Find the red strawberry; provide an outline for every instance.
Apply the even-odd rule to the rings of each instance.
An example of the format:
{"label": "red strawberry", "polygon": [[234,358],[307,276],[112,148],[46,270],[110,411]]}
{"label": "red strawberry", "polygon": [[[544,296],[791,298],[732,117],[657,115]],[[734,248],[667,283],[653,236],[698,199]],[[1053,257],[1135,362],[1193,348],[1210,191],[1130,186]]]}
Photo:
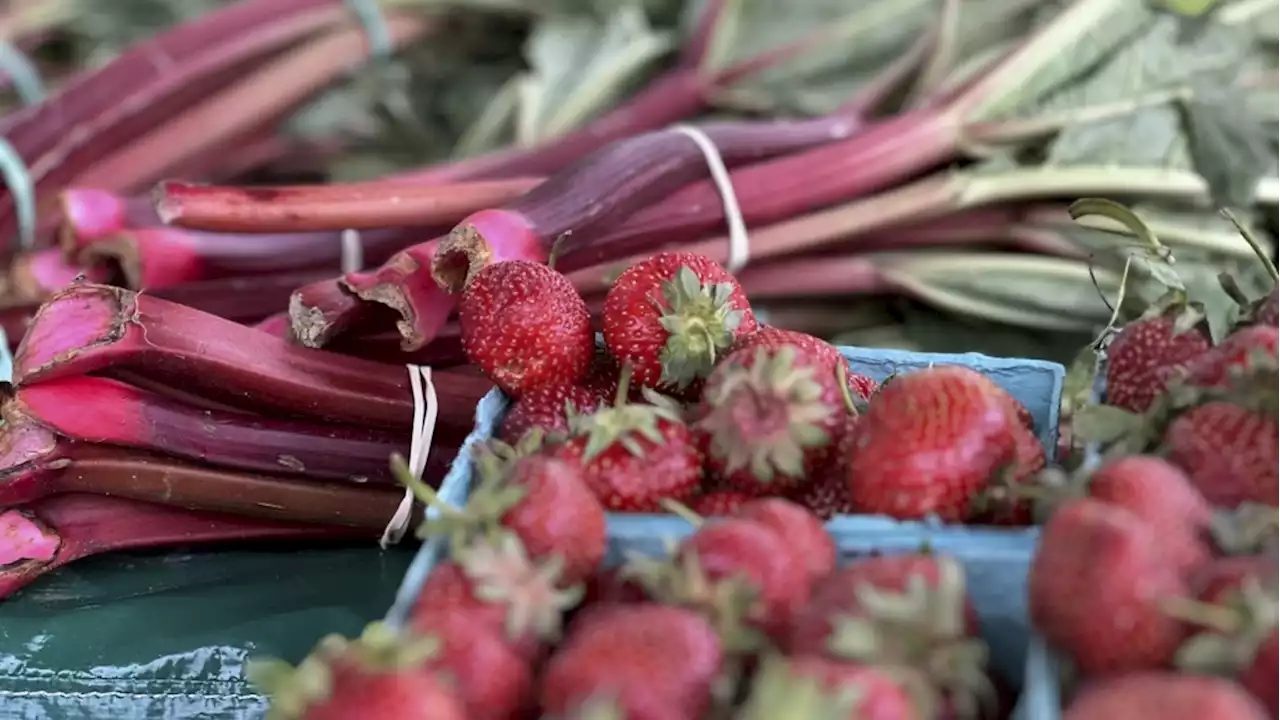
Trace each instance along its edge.
{"label": "red strawberry", "polygon": [[539,566],[531,563],[514,535],[505,535],[496,542],[479,542],[469,547],[455,550],[456,560],[436,565],[424,584],[410,613],[411,623],[416,627],[430,622],[430,617],[438,612],[459,609],[467,610],[477,626],[500,632],[522,657],[533,658],[539,655],[545,643],[559,632],[563,613],[578,603],[579,595],[576,589],[562,590],[554,565]]}
{"label": "red strawberry", "polygon": [[506,720],[519,716],[531,702],[534,683],[532,667],[507,642],[500,632],[477,621],[472,612],[460,608],[435,612],[416,623],[416,631],[436,640],[439,644],[436,654],[425,665],[426,670],[448,674],[458,695],[463,700],[470,720]]}
{"label": "red strawberry", "polygon": [[1246,372],[1267,362],[1274,367],[1277,356],[1277,346],[1280,341],[1280,327],[1269,325],[1251,325],[1235,331],[1218,345],[1186,363],[1185,374],[1187,382],[1198,387],[1227,387],[1234,374]]}
{"label": "red strawberry", "polygon": [[[633,563],[633,570],[655,599],[673,604],[697,607],[718,620],[733,620],[744,596],[750,603],[745,619],[764,632],[774,634],[782,631],[808,599],[811,583],[808,568],[797,562],[785,539],[769,526],[747,519],[732,518],[705,524],[683,541],[670,561],[642,560]],[[736,593],[725,591],[725,582],[736,583]]]}
{"label": "red strawberry", "polygon": [[1210,347],[1209,337],[1197,327],[1175,334],[1178,316],[1175,312],[1144,319],[1128,324],[1117,334],[1108,347],[1107,382],[1107,403],[1135,412],[1143,412],[1164,389],[1169,374]]}
{"label": "red strawberry", "polygon": [[1088,486],[1089,495],[1094,498],[1129,511],[1152,527],[1168,560],[1181,571],[1189,571],[1209,559],[1209,549],[1204,541],[1212,518],[1212,509],[1182,471],[1163,459],[1151,456],[1129,456],[1106,462],[1093,473]]}
{"label": "red strawberry", "polygon": [[595,356],[582,385],[602,397],[611,400],[617,397],[618,385],[621,375],[621,368],[617,361],[603,349],[598,347]]}
{"label": "red strawberry", "polygon": [[[988,524],[1004,526],[1025,526],[1033,523],[1033,510],[1030,502],[1017,498],[1015,488],[1035,478],[1046,465],[1045,451],[1038,437],[1019,420],[1013,431],[1015,440],[1015,451],[1012,463],[1002,471],[1002,481],[990,497],[981,497],[969,522],[975,524]],[[1001,490],[1005,492],[1010,497],[1000,497]],[[1014,403],[1018,408],[1023,406]]]}
{"label": "red strawberry", "polygon": [[[556,456],[580,467],[585,483],[608,511],[664,512],[660,500],[669,499],[685,503],[699,492],[702,478],[702,458],[691,433],[673,404],[656,397],[657,404],[644,404],[623,400],[580,419],[574,430],[575,435],[552,451]],[[629,378],[623,377],[620,383],[619,397],[626,398]]]}
{"label": "red strawberry", "polygon": [[1216,507],[1234,508],[1246,500],[1276,507],[1280,491],[1280,444],[1277,439],[1280,434],[1273,408],[1269,416],[1229,402],[1216,401],[1202,404],[1184,412],[1169,426],[1163,437],[1168,459],[1183,470],[1197,489]]}
{"label": "red strawberry", "polygon": [[589,310],[568,279],[543,264],[519,260],[494,263],[477,273],[462,292],[458,308],[462,343],[468,359],[482,370],[504,393],[516,398],[540,385],[578,385],[586,375],[595,353],[595,336]]}
{"label": "red strawberry", "polygon": [[1028,578],[1029,607],[1032,620],[1049,641],[1072,656],[1083,675],[1106,675],[1165,666],[1185,636],[1183,624],[1163,613],[1159,605],[1162,598],[1185,596],[1186,587],[1176,563],[1166,555],[1163,540],[1151,525],[1126,509],[1085,497],[1068,502],[1057,510],[1045,525]]}
{"label": "red strawberry", "polygon": [[733,276],[709,258],[691,253],[658,253],[631,266],[620,275],[606,296],[603,314],[603,336],[611,354],[620,361],[633,365],[633,380],[637,386],[678,392],[696,388],[697,382],[710,373],[720,356],[727,352],[737,338],[755,332],[757,324],[745,294]]}
{"label": "red strawberry", "polygon": [[350,720],[354,718],[402,718],[406,720],[467,720],[471,718],[463,701],[446,679],[426,669],[426,661],[435,651],[435,643],[429,639],[399,636],[381,623],[370,624],[359,639],[353,641],[336,635],[326,636],[297,668],[277,660],[253,661],[248,670],[251,680],[271,696],[271,706],[266,717],[284,720]]}
{"label": "red strawberry", "polygon": [[960,367],[939,366],[903,375],[882,386],[860,420],[846,470],[852,501],[861,511],[907,519],[921,518],[932,513],[946,521],[963,521],[969,516],[975,499],[1014,458],[1017,431],[1023,430],[1009,410],[1006,399],[991,391],[990,381],[975,371]]}
{"label": "red strawberry", "polygon": [[854,514],[856,510],[851,498],[842,465],[833,472],[823,472],[810,483],[791,496],[793,500],[806,508],[821,520],[829,520],[838,515]]}
{"label": "red strawberry", "polygon": [[743,504],[753,499],[752,495],[730,490],[717,490],[695,497],[690,503],[690,509],[695,513],[703,517],[720,517],[734,515]]}
{"label": "red strawberry", "polygon": [[722,655],[719,637],[700,614],[682,608],[647,603],[615,606],[578,624],[548,662],[543,678],[541,711],[559,717],[571,717],[593,701],[611,701],[618,717],[640,720],[695,720],[704,716],[711,704],[712,686],[721,671]]}
{"label": "red strawberry", "polygon": [[845,413],[842,388],[834,365],[794,345],[775,348],[749,348],[733,352],[722,361],[706,382],[693,426],[706,437],[707,469],[722,486],[756,495],[787,493],[805,485],[828,460],[843,427]]}
{"label": "red strawberry", "polygon": [[[836,346],[824,340],[805,333],[768,326],[761,326],[757,332],[740,338],[732,348],[731,353],[750,348],[763,348],[775,350],[785,346],[795,346],[809,354],[822,359],[829,364],[830,372],[835,372],[837,364],[843,361],[847,362]],[[855,385],[851,382],[851,388]]]}
{"label": "red strawberry", "polygon": [[[784,647],[793,655],[812,655],[853,662],[908,668],[931,674],[930,681],[950,694],[952,702],[964,702],[975,674],[985,668],[973,667],[971,658],[983,656],[973,638],[978,631],[977,615],[968,598],[963,570],[953,558],[925,555],[902,555],[865,558],[837,569],[815,584],[809,604],[796,616]],[[885,610],[890,607],[916,609],[915,614],[905,618],[899,613]],[[876,637],[876,643],[848,642],[844,637]]]}
{"label": "red strawberry", "polygon": [[570,410],[574,413],[589,414],[609,402],[612,397],[584,386],[555,384],[537,387],[527,392],[515,402],[501,423],[498,433],[499,438],[509,443],[515,443],[525,436],[529,430],[539,428],[549,433],[555,432],[568,433]]}
{"label": "red strawberry", "polygon": [[639,583],[627,575],[621,567],[603,568],[587,579],[580,613],[591,609],[613,604],[623,604],[641,602],[649,599],[647,592]]}
{"label": "red strawberry", "polygon": [[1118,720],[1122,718],[1172,720],[1266,720],[1269,716],[1240,686],[1224,679],[1161,671],[1133,672],[1089,684],[1071,703],[1062,716],[1063,720]]}
{"label": "red strawberry", "polygon": [[783,541],[793,558],[807,569],[811,581],[815,581],[832,571],[835,566],[837,554],[835,543],[818,517],[801,506],[781,498],[762,498],[748,501],[733,514],[737,517],[758,523],[773,531]]}
{"label": "red strawberry", "polygon": [[900,684],[898,676],[911,673],[898,668],[891,671],[865,665],[833,661],[824,657],[808,655],[793,657],[772,657],[765,660],[753,679],[752,689],[741,716],[745,720],[770,720],[787,717],[823,718],[833,720],[919,720],[937,715],[925,712]]}

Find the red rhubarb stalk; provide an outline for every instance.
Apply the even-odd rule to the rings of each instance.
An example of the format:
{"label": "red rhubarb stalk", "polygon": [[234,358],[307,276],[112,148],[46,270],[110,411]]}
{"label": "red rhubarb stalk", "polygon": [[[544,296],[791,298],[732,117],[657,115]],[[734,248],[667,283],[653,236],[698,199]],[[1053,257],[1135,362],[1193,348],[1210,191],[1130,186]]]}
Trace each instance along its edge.
{"label": "red rhubarb stalk", "polygon": [[[126,142],[160,124],[191,103],[242,77],[245,67],[343,19],[346,10],[338,3],[315,0],[259,0],[240,3],[215,15],[189,23],[149,41],[140,43],[104,68],[76,79],[51,100],[18,113],[16,119],[3,123],[4,134],[24,158],[37,188],[46,190],[73,177]],[[12,197],[0,196],[0,237],[11,230]]]}
{"label": "red rhubarb stalk", "polygon": [[89,243],[126,229],[159,225],[159,219],[149,198],[122,196],[106,189],[87,187],[77,187],[64,190],[60,195],[62,223],[61,244]]}
{"label": "red rhubarb stalk", "polygon": [[154,451],[232,468],[362,482],[388,476],[387,459],[392,452],[404,452],[410,443],[407,434],[378,429],[256,416],[251,414],[198,408],[106,378],[70,377],[22,386],[3,406],[7,423],[27,418],[74,440]]}
{"label": "red rhubarb stalk", "polygon": [[156,211],[164,223],[189,228],[230,232],[290,232],[418,226],[455,223],[475,211],[514,200],[541,183],[541,178],[514,179],[427,186],[380,181],[305,186],[245,187],[200,185],[171,181],[159,184],[154,195]]}
{"label": "red rhubarb stalk", "polygon": [[[128,136],[129,144],[87,172],[82,167],[61,177],[61,184],[74,178],[78,183],[111,181],[113,189],[134,189],[174,174],[193,158],[205,157],[208,153],[255,136],[265,127],[270,127],[324,88],[345,76],[352,66],[368,59],[368,35],[362,27],[347,27],[317,38],[262,67],[247,77],[241,76],[235,85],[209,96],[150,132]],[[425,19],[388,13],[388,25],[393,45],[397,49],[427,33],[431,27]]]}
{"label": "red rhubarb stalk", "polygon": [[4,280],[0,293],[6,303],[17,304],[42,301],[53,293],[67,286],[82,275],[93,281],[105,281],[109,274],[101,269],[88,270],[66,261],[61,252],[55,249],[48,249],[25,253],[15,257]]}
{"label": "red rhubarb stalk", "polygon": [[[114,234],[88,241],[64,233],[63,252],[82,266],[92,268],[101,266],[119,270],[126,285],[134,289],[154,289],[209,280],[321,270],[333,271],[342,267],[343,244],[341,232],[309,232],[262,234],[238,234],[156,226],[122,229]],[[382,263],[417,238],[434,231],[408,228],[368,230],[359,234],[362,263]],[[308,278],[295,283],[293,287],[313,281],[320,278]],[[284,307],[288,296],[275,306]]]}
{"label": "red rhubarb stalk", "polygon": [[0,599],[8,597],[40,577],[74,561],[97,554],[147,548],[165,548],[253,541],[347,541],[370,537],[369,529],[279,522],[214,513],[191,511],[119,498],[84,494],[67,494],[41,500],[31,505],[0,511]]}
{"label": "red rhubarb stalk", "polygon": [[[57,294],[38,312],[15,356],[14,383],[22,387],[56,378],[127,369],[146,374],[171,387],[185,389],[213,400],[259,412],[324,419],[336,422],[408,430],[413,421],[413,401],[408,371],[402,366],[384,364],[295,346],[260,331],[143,294],[103,285],[77,284]],[[451,428],[470,428],[475,405],[491,384],[471,375],[442,371],[433,374],[440,404],[438,423]]]}
{"label": "red rhubarb stalk", "polygon": [[[389,485],[367,486],[222,470],[138,450],[72,442],[22,417],[0,434],[0,508],[24,504],[61,493],[93,493],[150,502],[192,510],[214,511],[267,519],[381,529],[395,511],[402,493]],[[432,452],[423,480],[437,486],[453,452]]]}
{"label": "red rhubarb stalk", "polygon": [[328,272],[305,271],[256,276],[223,278],[150,289],[147,293],[155,297],[241,324],[258,322],[271,309],[286,306],[293,290],[300,285],[317,280]]}

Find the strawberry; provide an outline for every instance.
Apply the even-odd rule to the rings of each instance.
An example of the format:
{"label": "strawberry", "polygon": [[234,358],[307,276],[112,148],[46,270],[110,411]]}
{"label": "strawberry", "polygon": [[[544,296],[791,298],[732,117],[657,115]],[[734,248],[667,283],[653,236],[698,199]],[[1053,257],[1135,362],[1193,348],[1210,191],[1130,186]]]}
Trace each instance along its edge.
{"label": "strawberry", "polygon": [[828,460],[844,424],[843,391],[834,365],[796,346],[786,345],[775,348],[746,348],[727,355],[707,380],[693,425],[706,439],[707,470],[723,486],[755,495],[788,493],[805,485]]}
{"label": "strawberry", "polygon": [[796,556],[776,530],[759,522],[738,518],[730,518],[703,525],[681,543],[670,560],[636,559],[630,569],[656,600],[678,605],[697,607],[716,619],[715,624],[735,651],[753,649],[756,639],[732,624],[740,617],[767,634],[775,635],[783,630],[797,611],[808,601],[811,582],[808,568],[797,561]]}
{"label": "strawberry", "polygon": [[471,611],[459,608],[451,610],[443,610],[424,617],[416,625],[414,630],[439,642],[436,654],[426,663],[425,669],[448,675],[471,720],[506,720],[520,715],[527,707],[532,698],[534,680],[532,668],[506,641],[504,636],[496,629],[477,622]]}
{"label": "strawberry", "polygon": [[[1001,481],[989,497],[980,497],[974,508],[974,513],[968,521],[974,524],[988,524],[1004,526],[1025,526],[1033,523],[1032,504],[1018,499],[1015,488],[1033,479],[1047,465],[1044,449],[1039,438],[1018,419],[1018,425],[1013,429],[1015,448],[1012,463],[1003,470]],[[1023,407],[1015,402],[1016,407]],[[1015,411],[1014,418],[1019,418]]]}
{"label": "strawberry", "polygon": [[845,476],[845,471],[841,465],[834,471],[826,471],[791,496],[793,500],[806,508],[821,520],[829,520],[838,515],[853,514],[856,510],[851,498]]}
{"label": "strawberry", "polygon": [[932,675],[927,679],[953,702],[967,704],[972,693],[989,693],[983,668],[974,664],[986,650],[973,638],[978,631],[977,616],[967,594],[963,569],[953,558],[925,555],[901,555],[864,558],[837,569],[815,584],[810,602],[795,618],[784,646],[791,655],[812,655],[851,662],[909,668]]}
{"label": "strawberry", "polygon": [[597,347],[597,351],[582,386],[604,398],[612,399],[617,396],[619,382],[621,375],[621,368],[617,361],[603,348]]}
{"label": "strawberry", "polygon": [[800,717],[827,720],[920,720],[937,715],[925,713],[899,683],[898,676],[912,674],[901,669],[889,670],[859,664],[839,662],[818,656],[770,657],[763,661],[753,680],[751,692],[739,717],[743,720],[774,720],[787,717]]}
{"label": "strawberry", "polygon": [[479,368],[504,392],[515,399],[539,385],[572,385],[580,383],[586,375],[595,353],[595,337],[589,310],[568,279],[545,265],[528,261],[517,260],[494,263],[484,268],[473,277],[461,294],[458,307],[462,344],[468,359]]}
{"label": "strawberry", "polygon": [[590,415],[579,418],[573,429],[575,435],[553,450],[555,456],[579,467],[585,482],[603,506],[609,511],[662,512],[661,499],[687,501],[698,493],[702,478],[702,458],[689,429],[675,406],[659,396],[650,395],[655,404],[642,404],[626,400],[629,383],[625,370],[620,383],[618,404],[603,408]]}
{"label": "strawberry", "polygon": [[1266,720],[1269,716],[1240,686],[1228,680],[1162,671],[1133,672],[1089,684],[1071,703],[1062,716],[1063,720],[1118,720],[1122,718],[1157,718],[1161,720]]}
{"label": "strawberry", "polygon": [[372,623],[356,641],[333,634],[323,638],[309,656],[295,668],[280,660],[255,660],[247,667],[250,680],[270,695],[271,704],[266,716],[270,720],[350,720],[354,718],[402,718],[406,720],[467,720],[471,718],[462,699],[446,679],[426,668],[426,662],[437,650],[433,639],[398,635],[382,623]]}
{"label": "strawberry", "polygon": [[1278,429],[1274,407],[1270,413],[1257,412],[1230,402],[1214,401],[1191,408],[1177,417],[1165,431],[1164,444],[1168,459],[1183,470],[1197,489],[1215,506],[1233,508],[1247,500],[1275,507],[1280,493]]}
{"label": "strawberry", "polygon": [[591,702],[605,699],[612,701],[618,717],[641,720],[698,720],[710,709],[713,683],[719,675],[723,658],[719,638],[704,618],[689,609],[646,603],[616,606],[580,621],[548,661],[543,678],[541,708],[544,713],[558,717],[572,716]]}
{"label": "strawberry", "polygon": [[509,443],[516,443],[532,429],[541,429],[547,433],[568,433],[570,416],[577,413],[588,414],[608,403],[612,396],[581,385],[552,384],[536,387],[522,395],[512,406],[500,425],[497,437]]}
{"label": "strawberry", "polygon": [[735,352],[750,348],[758,348],[762,347],[773,350],[786,346],[794,346],[823,361],[824,365],[822,372],[836,372],[838,367],[844,364],[846,383],[854,398],[865,401],[870,399],[880,385],[872,378],[853,372],[849,367],[848,361],[836,346],[824,340],[805,333],[768,326],[761,326],[757,332],[743,337],[732,347],[731,352]]}
{"label": "strawberry", "polygon": [[711,372],[717,361],[739,337],[755,332],[757,324],[745,294],[734,277],[718,264],[704,256],[688,253],[658,253],[631,266],[620,275],[606,295],[603,313],[603,335],[610,353],[620,361],[633,365],[633,380],[638,387],[647,387],[677,393],[696,390],[697,383]]}
{"label": "strawberry", "polygon": [[468,547],[454,550],[455,559],[435,566],[421,589],[410,612],[410,622],[414,627],[425,626],[436,613],[460,608],[468,611],[476,626],[499,631],[523,658],[531,659],[539,655],[547,642],[558,634],[564,612],[576,605],[580,598],[580,588],[562,589],[555,562],[537,566],[530,561],[515,535],[505,534],[495,541],[479,541]]}
{"label": "strawberry", "polygon": [[1143,319],[1126,325],[1113,339],[1107,350],[1108,361],[1106,374],[1108,403],[1134,412],[1144,412],[1164,389],[1168,375],[1185,363],[1209,349],[1209,338],[1198,326],[1178,333],[1178,316],[1175,312]]}
{"label": "strawberry", "polygon": [[858,428],[847,462],[848,483],[853,504],[865,513],[886,514],[901,519],[917,519],[933,513],[945,521],[964,521],[977,497],[1014,458],[1017,431],[1023,430],[1010,411],[1006,399],[991,391],[990,381],[975,371],[955,366],[938,366],[897,377],[882,386],[859,421]]}
{"label": "strawberry", "polygon": [[795,560],[806,568],[812,583],[834,570],[837,554],[835,543],[818,517],[801,506],[781,498],[762,498],[747,501],[734,513],[736,517],[758,523],[773,531],[784,543]]}
{"label": "strawberry", "polygon": [[585,591],[580,612],[612,604],[622,604],[640,602],[650,599],[645,589],[624,571],[624,566],[600,569],[586,581]]}
{"label": "strawberry", "polygon": [[1280,341],[1280,327],[1267,325],[1251,325],[1235,331],[1219,344],[1186,363],[1184,373],[1187,383],[1197,387],[1227,387],[1234,376],[1268,364],[1274,368],[1277,356],[1277,346]]}
{"label": "strawberry", "polygon": [[690,509],[695,513],[703,517],[718,517],[735,515],[742,505],[755,498],[751,495],[731,490],[717,490],[695,497],[690,503]]}
{"label": "strawberry", "polygon": [[1028,577],[1029,608],[1032,621],[1051,643],[1070,654],[1083,675],[1104,675],[1161,667],[1168,663],[1185,635],[1182,623],[1165,615],[1159,606],[1161,598],[1185,596],[1187,589],[1179,567],[1166,555],[1163,540],[1152,525],[1125,509],[1088,497],[1067,502],[1054,513],[1045,526]]}

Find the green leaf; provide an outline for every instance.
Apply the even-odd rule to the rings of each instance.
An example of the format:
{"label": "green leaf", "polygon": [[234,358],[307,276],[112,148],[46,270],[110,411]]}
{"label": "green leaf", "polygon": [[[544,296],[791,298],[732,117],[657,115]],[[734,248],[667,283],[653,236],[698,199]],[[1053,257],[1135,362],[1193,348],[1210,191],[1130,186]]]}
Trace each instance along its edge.
{"label": "green leaf", "polygon": [[1083,442],[1109,444],[1139,431],[1143,424],[1143,417],[1115,406],[1105,405],[1089,405],[1078,409],[1073,418],[1073,435]]}
{"label": "green leaf", "polygon": [[640,5],[626,1],[616,6],[608,18],[602,21],[583,16],[553,15],[539,20],[526,44],[526,54],[532,68],[520,81],[516,128],[517,143],[528,145],[561,135],[602,112],[650,71],[654,63],[674,47],[672,34],[652,29]]}
{"label": "green leaf", "polygon": [[1179,104],[1182,127],[1188,139],[1188,146],[1194,167],[1208,182],[1212,199],[1218,206],[1247,207],[1253,203],[1258,181],[1269,174],[1274,163],[1273,140],[1262,124],[1250,114],[1246,93],[1229,86],[1219,90],[1201,84],[1192,96]]}

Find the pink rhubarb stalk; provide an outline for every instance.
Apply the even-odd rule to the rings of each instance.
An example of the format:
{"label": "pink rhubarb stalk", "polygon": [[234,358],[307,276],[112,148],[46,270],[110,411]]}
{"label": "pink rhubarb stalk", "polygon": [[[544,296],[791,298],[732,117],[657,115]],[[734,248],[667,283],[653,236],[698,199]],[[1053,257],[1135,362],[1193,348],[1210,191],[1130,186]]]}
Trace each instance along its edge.
{"label": "pink rhubarb stalk", "polygon": [[87,270],[75,264],[67,262],[62,253],[54,248],[23,253],[15,257],[0,289],[0,296],[6,304],[19,304],[42,301],[55,292],[69,285],[82,275],[93,281],[106,281],[110,275],[102,269]]}
{"label": "pink rhubarb stalk", "polygon": [[369,529],[279,522],[214,513],[191,511],[119,498],[84,494],[68,494],[45,499],[31,505],[0,511],[0,599],[7,598],[42,576],[79,559],[103,553],[148,548],[166,548],[253,541],[349,541],[373,536]]}
{"label": "pink rhubarb stalk", "polygon": [[[77,284],[55,295],[40,309],[15,356],[14,383],[22,387],[49,380],[93,373],[128,370],[147,375],[164,384],[230,405],[253,411],[396,429],[406,433],[413,423],[413,402],[408,371],[403,366],[391,365],[296,346],[263,332],[144,294],[102,285]],[[491,386],[483,378],[442,370],[434,375],[439,404],[439,425],[463,430],[472,426],[474,405]]]}

